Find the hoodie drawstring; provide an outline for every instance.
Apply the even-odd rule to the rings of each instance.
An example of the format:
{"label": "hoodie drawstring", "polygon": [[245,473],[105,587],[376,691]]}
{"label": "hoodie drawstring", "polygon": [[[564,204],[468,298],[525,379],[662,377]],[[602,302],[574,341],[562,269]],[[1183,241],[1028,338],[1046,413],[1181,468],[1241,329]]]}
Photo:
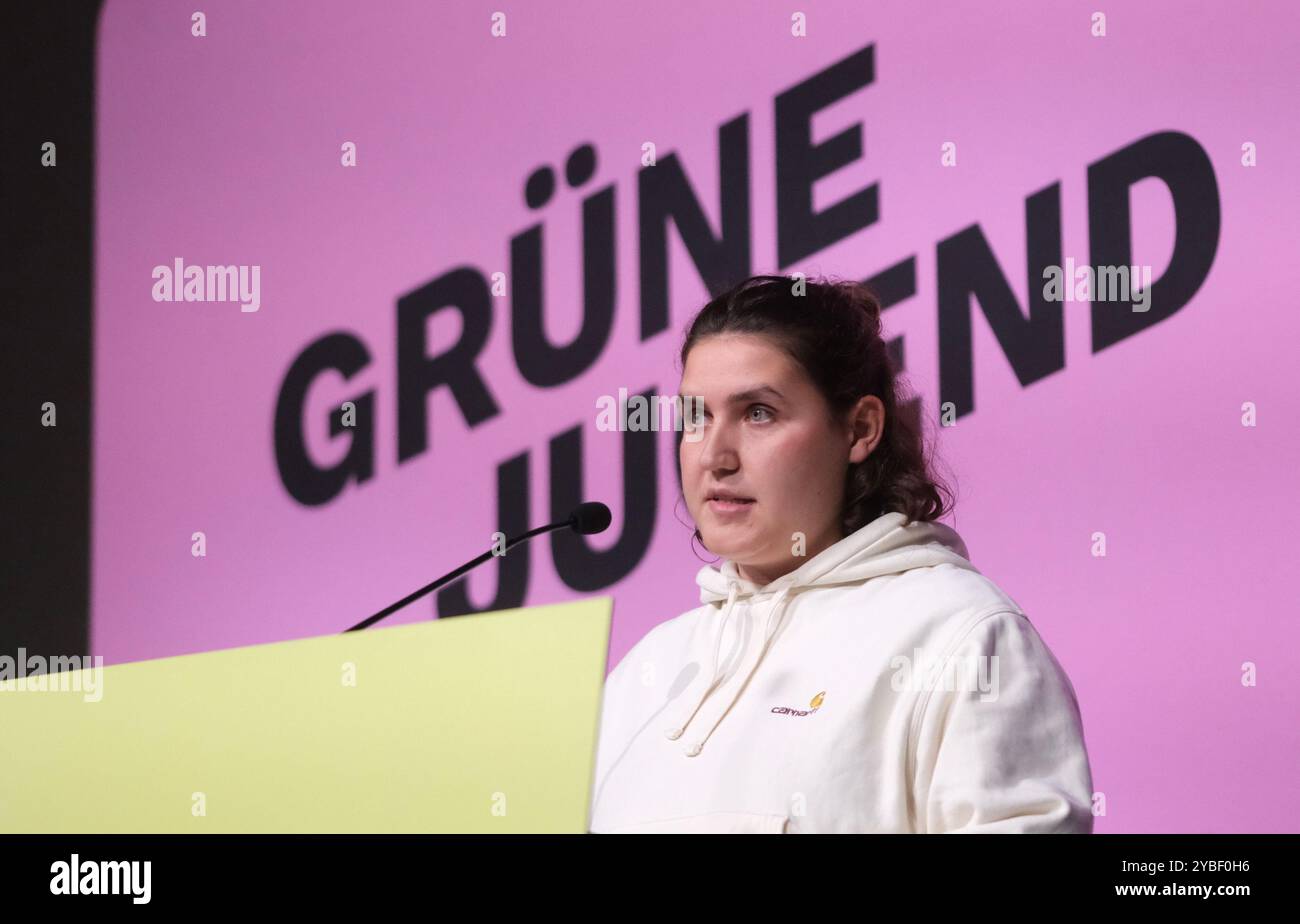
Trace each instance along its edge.
{"label": "hoodie drawstring", "polygon": [[722,620],[714,650],[712,671],[709,684],[705,691],[705,697],[716,686],[720,669],[720,650],[727,623],[738,595],[738,585],[733,585],[730,591],[727,603],[724,609]]}
{"label": "hoodie drawstring", "polygon": [[665,736],[671,739],[675,739],[681,735],[685,728],[693,718],[716,684],[719,671],[720,652],[722,640],[724,636],[726,624],[738,595],[739,585],[732,583],[730,587],[729,595],[723,610],[714,651],[712,668],[710,678],[701,695],[688,715],[681,718],[677,725],[664,729]]}
{"label": "hoodie drawstring", "polygon": [[[702,749],[705,742],[734,703],[740,692],[766,656],[767,649],[780,624],[789,595],[795,587],[787,586],[779,592],[765,620],[763,641],[754,664],[749,670],[743,681],[737,685],[737,691],[731,701],[709,728],[686,744],[683,752],[688,756],[696,756]],[[680,737],[714,689],[717,683],[721,642],[726,623],[738,594],[738,585],[732,583],[715,647],[714,666],[709,683],[687,717],[680,721],[679,726],[665,729],[665,735],[672,740]]]}

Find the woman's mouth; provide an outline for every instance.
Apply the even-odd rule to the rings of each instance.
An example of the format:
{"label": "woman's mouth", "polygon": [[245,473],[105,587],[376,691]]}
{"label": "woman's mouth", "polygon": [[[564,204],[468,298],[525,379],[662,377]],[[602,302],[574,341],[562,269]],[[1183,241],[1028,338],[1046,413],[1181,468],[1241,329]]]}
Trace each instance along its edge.
{"label": "woman's mouth", "polygon": [[712,497],[707,502],[708,508],[716,514],[725,514],[729,515],[746,512],[756,502],[752,499],[744,498],[734,498]]}

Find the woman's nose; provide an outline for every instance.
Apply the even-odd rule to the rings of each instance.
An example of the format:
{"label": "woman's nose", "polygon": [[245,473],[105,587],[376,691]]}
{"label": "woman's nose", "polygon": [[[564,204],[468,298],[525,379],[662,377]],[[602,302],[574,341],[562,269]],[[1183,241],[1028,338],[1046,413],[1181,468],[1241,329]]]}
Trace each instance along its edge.
{"label": "woman's nose", "polygon": [[723,469],[734,469],[737,465],[738,457],[734,443],[734,436],[729,428],[712,421],[705,429],[704,435],[698,458],[699,464],[707,470]]}

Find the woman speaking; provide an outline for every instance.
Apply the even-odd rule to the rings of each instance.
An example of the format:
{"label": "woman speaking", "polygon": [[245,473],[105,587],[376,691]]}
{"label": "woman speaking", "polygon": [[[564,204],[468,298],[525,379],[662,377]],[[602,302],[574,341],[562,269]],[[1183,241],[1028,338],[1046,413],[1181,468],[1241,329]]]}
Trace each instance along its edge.
{"label": "woman speaking", "polygon": [[590,826],[595,833],[671,832],[742,833],[1092,832],[1092,782],[1076,696],[1066,674],[1017,603],[973,566],[960,535],[941,522],[949,492],[928,471],[921,426],[903,414],[904,395],[881,333],[880,303],[859,283],[758,275],[712,300],[694,317],[682,346],[680,395],[703,403],[700,414],[686,418],[678,449],[681,493],[697,528],[693,537],[723,563],[697,572],[701,605],[655,626],[627,653],[605,682]]}

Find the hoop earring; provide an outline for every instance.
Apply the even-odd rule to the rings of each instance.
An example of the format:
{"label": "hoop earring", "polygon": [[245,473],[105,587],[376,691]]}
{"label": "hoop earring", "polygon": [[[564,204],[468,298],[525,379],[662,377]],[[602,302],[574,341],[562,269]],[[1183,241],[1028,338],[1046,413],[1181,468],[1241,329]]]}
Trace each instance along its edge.
{"label": "hoop earring", "polygon": [[[707,548],[702,545],[702,535],[697,527],[692,533],[691,542],[692,551],[694,552],[694,546],[697,539],[701,542],[701,547],[708,551]],[[697,560],[705,561],[706,564],[712,564],[722,559],[719,557],[714,558],[712,562],[706,561],[697,554],[696,553]]]}

